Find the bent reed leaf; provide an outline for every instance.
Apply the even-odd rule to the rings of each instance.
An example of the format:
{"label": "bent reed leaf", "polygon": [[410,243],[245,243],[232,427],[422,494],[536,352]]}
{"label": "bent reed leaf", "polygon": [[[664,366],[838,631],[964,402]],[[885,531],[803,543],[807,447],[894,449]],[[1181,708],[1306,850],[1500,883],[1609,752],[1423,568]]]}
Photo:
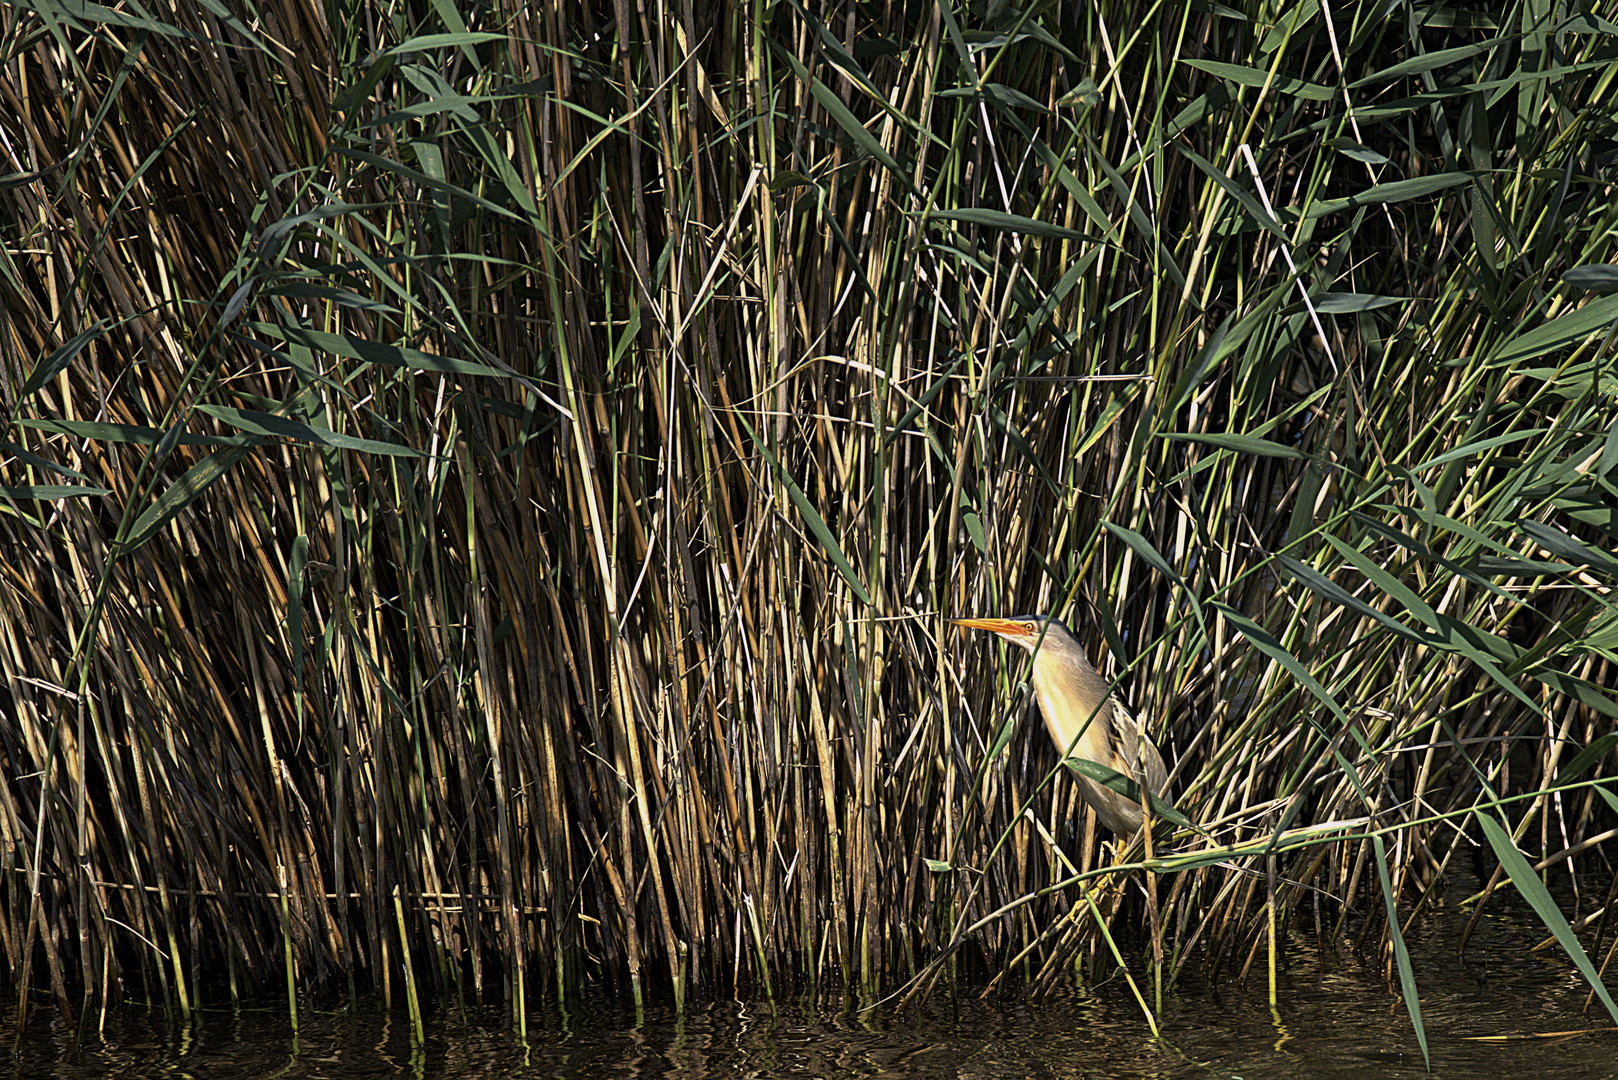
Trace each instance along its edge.
{"label": "bent reed leaf", "polygon": [[103,318],[96,321],[42,359],[17,392],[17,399],[26,399],[39,390],[55,377],[74,360],[85,347],[105,334],[112,325],[110,320]]}
{"label": "bent reed leaf", "polygon": [[214,417],[250,433],[288,438],[301,442],[361,452],[406,457],[421,456],[419,451],[396,444],[351,436],[272,414],[220,405],[198,404],[197,411]]}
{"label": "bent reed leaf", "polygon": [[111,493],[110,489],[80,485],[0,485],[0,496],[11,499],[50,501],[71,498],[104,496]]}
{"label": "bent reed leaf", "polygon": [[1401,929],[1395,894],[1389,877],[1385,844],[1380,834],[1373,838],[1374,856],[1380,890],[1383,900],[1388,935],[1392,944],[1401,993],[1425,1065],[1430,1069],[1431,1059],[1412,962]]}
{"label": "bent reed leaf", "polygon": [[210,487],[234,468],[247,453],[249,447],[238,446],[212,452],[189,468],[160,494],[130,525],[127,532],[114,539],[113,550],[118,556],[126,555],[145,543],[171,520],[198,500]]}
{"label": "bent reed leaf", "polygon": [[[1141,787],[1126,775],[1098,762],[1078,757],[1070,754],[1062,759],[1062,764],[1075,774],[1092,780],[1138,803],[1141,797]],[[1157,794],[1147,792],[1153,816],[1185,829],[1194,829],[1193,823],[1171,803]]]}
{"label": "bent reed leaf", "polygon": [[1179,61],[1186,65],[1239,85],[1259,88],[1266,87],[1277,92],[1312,100],[1321,101],[1331,100],[1335,95],[1335,91],[1329,87],[1251,67],[1193,57],[1184,57]]}
{"label": "bent reed leaf", "polygon": [[1402,203],[1438,193],[1474,181],[1471,173],[1451,172],[1375,184],[1351,196],[1326,200],[1308,205],[1305,210],[1305,217],[1316,218],[1366,206]]}
{"label": "bent reed leaf", "polygon": [[1488,811],[1479,810],[1474,816],[1500,863],[1519,893],[1531,906],[1577,969],[1603,1003],[1612,1019],[1618,1023],[1618,1008],[1599,974],[1546,887],[1503,825]]}
{"label": "bent reed leaf", "polygon": [[1272,457],[1302,459],[1308,457],[1302,451],[1255,436],[1235,433],[1206,433],[1165,432],[1160,436],[1165,439],[1203,444],[1222,450],[1238,453]]}
{"label": "bent reed leaf", "polygon": [[1020,234],[1082,241],[1092,239],[1082,232],[1054,224],[996,210],[981,208],[967,209],[929,210],[926,215],[929,220],[957,221]]}
{"label": "bent reed leaf", "polygon": [[1598,737],[1562,766],[1556,778],[1559,785],[1573,780],[1618,748],[1618,732],[1608,732]]}
{"label": "bent reed leaf", "polygon": [[1618,296],[1607,296],[1587,303],[1508,339],[1494,349],[1486,359],[1488,365],[1495,368],[1516,366],[1563,348],[1582,343],[1596,332],[1609,330],[1618,319]]}

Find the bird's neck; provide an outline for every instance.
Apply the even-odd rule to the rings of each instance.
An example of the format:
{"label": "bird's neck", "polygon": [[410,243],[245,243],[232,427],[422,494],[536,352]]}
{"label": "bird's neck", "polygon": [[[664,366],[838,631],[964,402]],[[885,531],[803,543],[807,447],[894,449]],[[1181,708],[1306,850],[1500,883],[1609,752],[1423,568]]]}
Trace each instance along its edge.
{"label": "bird's neck", "polygon": [[1035,695],[1052,741],[1075,756],[1101,762],[1109,761],[1107,731],[1111,721],[1108,684],[1088,662],[1069,657],[1052,657],[1035,665],[1033,680]]}

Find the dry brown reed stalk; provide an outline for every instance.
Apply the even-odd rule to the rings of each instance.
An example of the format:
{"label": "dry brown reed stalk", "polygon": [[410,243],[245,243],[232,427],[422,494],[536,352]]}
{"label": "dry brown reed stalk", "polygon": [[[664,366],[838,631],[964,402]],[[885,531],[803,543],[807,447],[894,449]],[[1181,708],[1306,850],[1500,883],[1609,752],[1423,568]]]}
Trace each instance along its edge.
{"label": "dry brown reed stalk", "polygon": [[[510,996],[519,1029],[530,996],[569,997],[585,982],[773,994],[788,974],[880,992],[995,979],[1043,990],[1146,949],[1158,977],[1272,965],[1293,934],[1362,942],[1414,996],[1401,937],[1478,846],[1543,914],[1574,961],[1590,967],[1524,850],[1584,903],[1607,864],[1614,768],[1611,357],[1611,163],[1589,147],[1613,135],[1599,36],[1581,21],[1546,29],[1524,5],[1492,30],[1381,21],[1369,6],[1281,19],[1096,4],[1065,21],[1042,9],[524,5],[391,14],[277,1],[250,21],[184,12],[145,22],[41,5],[0,10],[5,417],[0,720],[0,937],[21,1009],[41,986],[59,1002],[149,996],[184,1010],[271,988],[394,992]],[[1164,746],[1179,807],[1208,833],[1109,854],[1042,739],[1024,737],[1019,669],[946,633],[940,615],[1068,609]]]}

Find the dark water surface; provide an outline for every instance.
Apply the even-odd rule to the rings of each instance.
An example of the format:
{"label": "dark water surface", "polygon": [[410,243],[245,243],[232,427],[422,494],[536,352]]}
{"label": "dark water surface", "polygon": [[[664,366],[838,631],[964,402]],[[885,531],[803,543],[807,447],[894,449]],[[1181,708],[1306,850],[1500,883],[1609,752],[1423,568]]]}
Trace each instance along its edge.
{"label": "dark water surface", "polygon": [[[9,1075],[27,1079],[129,1077],[351,1078],[402,1074],[450,1078],[515,1077],[817,1077],[1019,1078],[1024,1077],[1419,1077],[1425,1071],[1403,1003],[1352,957],[1333,956],[1323,972],[1318,958],[1295,942],[1279,984],[1280,1005],[1269,1008],[1262,955],[1246,984],[1227,979],[1213,988],[1195,977],[1164,997],[1156,1039],[1121,977],[1035,1003],[939,994],[922,1009],[860,1011],[849,999],[801,994],[770,1009],[765,1003],[699,999],[679,1021],[668,1008],[649,1007],[640,1018],[622,1000],[594,994],[564,1012],[550,1006],[532,1018],[526,1047],[512,1035],[510,1013],[501,1007],[462,1012],[441,1005],[429,1020],[425,1053],[412,1057],[408,1020],[373,1008],[336,1013],[302,1009],[300,1035],[293,1039],[284,1008],[208,1012],[188,1026],[169,1024],[162,1013],[125,1007],[109,1015],[101,1032],[75,1051],[74,1032],[41,1008],[26,1034]],[[1583,1013],[1587,986],[1563,956],[1528,947],[1544,935],[1534,920],[1509,913],[1488,920],[1464,962],[1455,958],[1456,916],[1413,945],[1435,1076],[1550,1080],[1618,1076],[1618,1039],[1599,1002]]]}

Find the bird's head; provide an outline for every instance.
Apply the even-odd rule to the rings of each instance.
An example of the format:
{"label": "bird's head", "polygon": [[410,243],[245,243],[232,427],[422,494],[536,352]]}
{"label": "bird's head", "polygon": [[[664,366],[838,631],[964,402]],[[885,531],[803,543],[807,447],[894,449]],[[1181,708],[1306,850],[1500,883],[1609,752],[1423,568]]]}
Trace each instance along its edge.
{"label": "bird's head", "polygon": [[1037,648],[1057,649],[1065,645],[1077,645],[1076,640],[1063,622],[1049,615],[1020,615],[1009,618],[983,618],[950,620],[956,625],[969,628],[987,630],[1022,647],[1031,653]]}

